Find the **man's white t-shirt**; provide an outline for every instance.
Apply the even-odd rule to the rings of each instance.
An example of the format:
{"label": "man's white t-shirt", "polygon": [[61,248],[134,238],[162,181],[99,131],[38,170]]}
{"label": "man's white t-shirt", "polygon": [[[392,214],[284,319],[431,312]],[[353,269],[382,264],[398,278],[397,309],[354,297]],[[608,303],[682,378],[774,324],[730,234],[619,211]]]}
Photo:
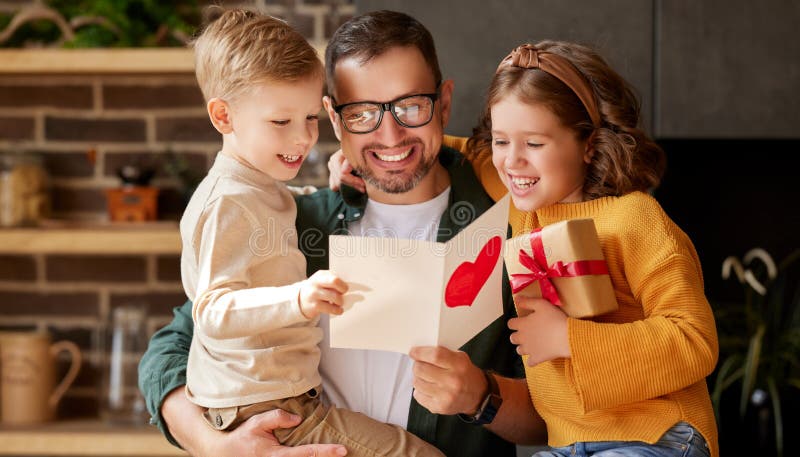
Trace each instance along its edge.
{"label": "man's white t-shirt", "polygon": [[[412,395],[413,384],[412,361],[407,355],[388,351],[344,349],[331,348],[329,337],[329,315],[323,314],[319,323],[325,336],[320,344],[321,358],[319,370],[323,380],[323,390],[333,405],[362,413],[378,421],[394,424],[406,428]],[[441,216],[447,208],[450,192],[450,187],[433,199],[423,203],[408,205],[388,205],[369,200],[365,208],[363,218],[348,225],[349,234],[357,236],[375,236],[422,240],[435,242]]]}

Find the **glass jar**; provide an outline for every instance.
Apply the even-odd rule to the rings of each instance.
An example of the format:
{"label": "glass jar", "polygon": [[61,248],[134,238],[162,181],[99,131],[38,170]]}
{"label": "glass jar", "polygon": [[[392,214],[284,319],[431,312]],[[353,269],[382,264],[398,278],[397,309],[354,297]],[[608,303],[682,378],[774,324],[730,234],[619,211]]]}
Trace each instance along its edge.
{"label": "glass jar", "polygon": [[7,153],[0,153],[0,227],[11,227],[23,225],[32,225],[49,216],[50,210],[50,198],[48,190],[48,176],[42,164],[41,156],[29,153]]}
{"label": "glass jar", "polygon": [[102,351],[104,357],[100,404],[100,417],[107,422],[140,425],[147,425],[147,414],[144,399],[138,388],[138,364],[147,347],[146,322],[146,306],[137,304],[118,306],[113,311],[108,322],[104,325]]}

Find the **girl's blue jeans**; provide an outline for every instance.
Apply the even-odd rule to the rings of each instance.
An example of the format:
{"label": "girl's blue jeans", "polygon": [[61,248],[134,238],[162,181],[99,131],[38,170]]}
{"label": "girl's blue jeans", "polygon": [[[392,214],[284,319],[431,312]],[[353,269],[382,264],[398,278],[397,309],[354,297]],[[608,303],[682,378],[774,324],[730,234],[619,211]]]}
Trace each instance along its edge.
{"label": "girl's blue jeans", "polygon": [[710,451],[706,441],[700,433],[688,423],[680,422],[671,428],[654,444],[635,441],[578,442],[568,446],[548,449],[550,450],[536,452],[532,457],[684,457],[710,457]]}

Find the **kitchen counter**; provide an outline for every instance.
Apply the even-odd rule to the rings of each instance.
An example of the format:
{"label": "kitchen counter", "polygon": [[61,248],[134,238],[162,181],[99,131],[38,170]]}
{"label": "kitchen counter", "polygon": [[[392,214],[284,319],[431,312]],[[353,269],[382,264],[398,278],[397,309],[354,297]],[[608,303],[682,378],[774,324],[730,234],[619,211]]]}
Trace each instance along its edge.
{"label": "kitchen counter", "polygon": [[98,421],[83,420],[81,421],[60,421],[45,425],[12,427],[8,426],[0,426],[0,456],[104,456],[155,457],[188,456],[186,452],[171,446],[155,427],[127,427],[106,424]]}

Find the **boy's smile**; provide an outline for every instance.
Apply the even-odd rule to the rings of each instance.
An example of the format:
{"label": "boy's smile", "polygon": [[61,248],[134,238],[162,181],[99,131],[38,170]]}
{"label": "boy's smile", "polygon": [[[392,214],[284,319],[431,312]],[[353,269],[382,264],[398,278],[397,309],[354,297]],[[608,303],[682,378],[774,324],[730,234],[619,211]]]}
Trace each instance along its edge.
{"label": "boy's smile", "polygon": [[289,168],[299,168],[305,158],[302,154],[300,155],[277,154],[279,159],[283,164]]}

